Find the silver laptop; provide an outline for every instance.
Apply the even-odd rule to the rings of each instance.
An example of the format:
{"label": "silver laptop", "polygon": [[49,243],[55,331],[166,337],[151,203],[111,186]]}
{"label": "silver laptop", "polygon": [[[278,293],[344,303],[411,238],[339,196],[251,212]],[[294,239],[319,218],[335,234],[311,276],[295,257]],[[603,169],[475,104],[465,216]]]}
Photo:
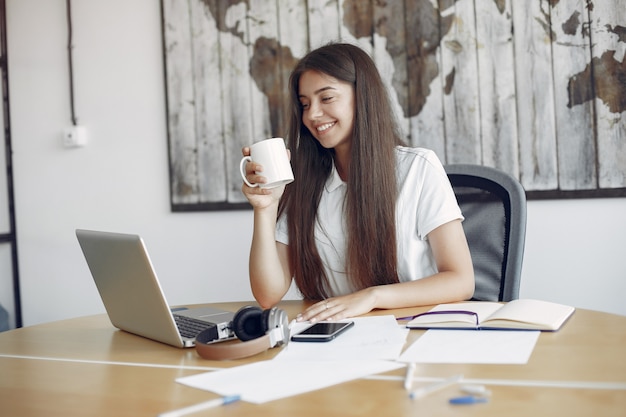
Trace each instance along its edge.
{"label": "silver laptop", "polygon": [[234,316],[233,312],[212,308],[170,309],[163,292],[143,241],[139,236],[135,235],[76,229],[76,235],[110,320],[114,326],[122,330],[177,347],[194,347],[195,336],[203,330],[210,329],[214,334],[214,341],[228,340],[235,337],[231,329],[231,322]]}

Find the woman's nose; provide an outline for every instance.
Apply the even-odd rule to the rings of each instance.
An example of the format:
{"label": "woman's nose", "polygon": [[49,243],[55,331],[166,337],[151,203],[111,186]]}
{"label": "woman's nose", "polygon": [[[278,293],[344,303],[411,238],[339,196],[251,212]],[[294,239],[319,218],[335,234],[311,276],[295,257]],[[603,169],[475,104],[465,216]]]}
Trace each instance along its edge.
{"label": "woman's nose", "polygon": [[314,120],[320,118],[323,114],[323,112],[320,105],[316,103],[310,103],[309,108],[308,115],[311,120]]}

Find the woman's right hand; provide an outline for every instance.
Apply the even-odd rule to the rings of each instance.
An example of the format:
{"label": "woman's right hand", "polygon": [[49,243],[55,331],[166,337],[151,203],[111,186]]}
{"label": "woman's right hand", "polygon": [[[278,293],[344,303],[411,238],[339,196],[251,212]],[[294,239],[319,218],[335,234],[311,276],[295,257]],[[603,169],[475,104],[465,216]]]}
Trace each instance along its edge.
{"label": "woman's right hand", "polygon": [[[242,191],[245,196],[254,209],[263,209],[278,203],[285,189],[285,185],[269,189],[258,187],[251,187],[242,181]],[[266,180],[262,173],[263,166],[252,161],[248,161],[245,165],[246,179],[253,184],[258,183],[263,184]],[[249,147],[243,147],[242,152],[243,156],[250,156],[250,151]]]}

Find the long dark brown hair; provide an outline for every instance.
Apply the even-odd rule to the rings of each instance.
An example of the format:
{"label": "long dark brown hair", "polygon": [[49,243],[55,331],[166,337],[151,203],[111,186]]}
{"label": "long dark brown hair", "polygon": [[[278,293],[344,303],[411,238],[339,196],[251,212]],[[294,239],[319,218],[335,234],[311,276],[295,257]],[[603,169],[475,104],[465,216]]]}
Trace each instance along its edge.
{"label": "long dark brown hair", "polygon": [[366,52],[351,44],[333,43],[314,50],[301,59],[291,74],[289,81],[291,109],[288,145],[291,152],[295,182],[286,188],[280,203],[279,214],[287,213],[290,263],[297,286],[305,299],[317,300],[329,297],[329,283],[315,244],[314,232],[318,207],[324,186],[332,170],[334,150],[322,147],[302,122],[302,109],[299,98],[299,80],[304,71],[315,70],[352,85],[355,96],[355,113],[346,196],[347,251],[346,268],[348,278],[356,289],[398,282],[396,243],[395,210],[397,191],[395,149],[402,141],[386,88],[374,63]]}

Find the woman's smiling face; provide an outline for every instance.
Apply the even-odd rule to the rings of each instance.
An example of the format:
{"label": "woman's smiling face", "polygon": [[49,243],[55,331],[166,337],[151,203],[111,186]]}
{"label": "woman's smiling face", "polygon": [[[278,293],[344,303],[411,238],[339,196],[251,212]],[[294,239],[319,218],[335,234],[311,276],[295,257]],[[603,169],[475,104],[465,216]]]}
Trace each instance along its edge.
{"label": "woman's smiling face", "polygon": [[342,148],[349,149],[353,133],[355,106],[354,88],[348,83],[340,81],[333,77],[317,71],[309,70],[300,75],[299,86],[299,98],[302,109],[302,122],[322,146],[329,149],[333,148],[337,151]]}

